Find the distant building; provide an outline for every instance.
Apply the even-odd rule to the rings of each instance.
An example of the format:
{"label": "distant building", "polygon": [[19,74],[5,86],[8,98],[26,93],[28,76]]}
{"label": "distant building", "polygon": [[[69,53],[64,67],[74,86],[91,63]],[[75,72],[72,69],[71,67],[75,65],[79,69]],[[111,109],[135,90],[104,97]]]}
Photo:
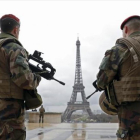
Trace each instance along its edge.
{"label": "distant building", "polygon": [[[77,38],[76,45],[77,46],[76,53],[76,60],[75,77],[74,84],[72,94],[70,100],[67,105],[67,107],[62,116],[62,121],[70,121],[71,119],[72,114],[76,111],[77,111],[79,112],[78,113],[76,112],[75,114],[81,113],[79,111],[80,110],[81,110],[85,112],[86,111],[89,117],[92,118],[93,118],[93,114],[90,108],[90,103],[87,101],[85,92],[84,90],[85,86],[83,84],[82,72],[81,63],[80,48],[81,42],[80,44],[79,38]],[[78,98],[77,98],[80,93],[80,95],[81,101],[78,101]]]}

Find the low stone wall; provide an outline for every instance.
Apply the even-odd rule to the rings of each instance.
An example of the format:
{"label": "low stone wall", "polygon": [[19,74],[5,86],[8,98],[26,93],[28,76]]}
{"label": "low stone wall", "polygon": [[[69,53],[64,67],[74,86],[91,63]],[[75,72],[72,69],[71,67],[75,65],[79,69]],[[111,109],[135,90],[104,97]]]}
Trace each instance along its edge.
{"label": "low stone wall", "polygon": [[[49,112],[45,112],[44,115],[44,123],[61,123],[61,113]],[[28,112],[28,117],[29,121],[27,122],[32,123],[38,123],[39,121],[39,112]]]}

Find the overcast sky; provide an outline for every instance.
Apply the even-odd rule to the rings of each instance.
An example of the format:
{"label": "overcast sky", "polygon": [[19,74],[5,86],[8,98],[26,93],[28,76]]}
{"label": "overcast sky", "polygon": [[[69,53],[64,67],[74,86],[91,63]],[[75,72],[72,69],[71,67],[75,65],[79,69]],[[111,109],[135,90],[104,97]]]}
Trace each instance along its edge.
{"label": "overcast sky", "polygon": [[[7,14],[13,14],[20,18],[21,22],[21,26],[19,39],[28,52],[32,54],[36,50],[43,52],[42,56],[46,62],[50,62],[56,70],[55,78],[61,80],[67,84],[64,86],[53,80],[49,81],[42,78],[42,80],[38,88],[39,93],[42,95],[43,100],[43,104],[46,110],[52,112],[63,112],[67,106],[67,102],[69,102],[72,94],[74,82],[75,75],[76,55],[76,41],[78,36],[81,43],[80,54],[81,52],[81,63],[82,69],[83,83],[85,87],[85,93],[87,97],[90,94],[95,90],[91,83],[96,79],[96,75],[99,69],[99,66],[106,50],[114,46],[116,39],[122,37],[122,33],[120,29],[120,25],[125,18],[132,15],[140,15],[140,1],[0,1],[1,8],[0,9],[0,16]],[[99,97],[101,93],[97,93],[89,99],[91,110],[101,109],[98,104]],[[81,96],[78,96],[79,101]]]}

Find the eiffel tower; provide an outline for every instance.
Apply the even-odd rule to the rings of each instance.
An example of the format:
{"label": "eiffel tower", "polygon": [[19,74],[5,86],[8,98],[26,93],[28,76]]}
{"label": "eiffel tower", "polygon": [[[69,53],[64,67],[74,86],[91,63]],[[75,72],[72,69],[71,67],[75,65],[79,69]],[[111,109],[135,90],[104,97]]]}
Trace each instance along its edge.
{"label": "eiffel tower", "polygon": [[[79,39],[79,37],[76,42],[77,49],[76,56],[76,64],[75,75],[75,79],[74,83],[73,90],[70,100],[70,102],[68,102],[67,107],[65,111],[62,116],[62,121],[70,121],[70,120],[72,113],[78,110],[83,110],[83,111],[88,113],[89,117],[92,118],[93,116],[92,112],[89,105],[89,101],[88,103],[87,101],[84,89],[85,88],[83,84],[82,73],[81,64],[80,49],[80,44],[81,46]],[[77,97],[77,93],[78,94],[81,93],[82,101],[76,101]]]}

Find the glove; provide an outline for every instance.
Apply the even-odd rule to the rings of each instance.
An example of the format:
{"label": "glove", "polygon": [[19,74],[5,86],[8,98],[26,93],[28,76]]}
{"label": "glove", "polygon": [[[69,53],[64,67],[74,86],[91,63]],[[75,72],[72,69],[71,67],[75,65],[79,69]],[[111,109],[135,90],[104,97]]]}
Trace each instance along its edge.
{"label": "glove", "polygon": [[51,69],[54,67],[48,62],[45,62],[45,66],[46,66]]}
{"label": "glove", "polygon": [[97,86],[97,80],[95,80],[92,84],[95,88],[96,90],[100,91],[104,90],[100,88]]}
{"label": "glove", "polygon": [[56,71],[55,67],[54,69],[53,67],[50,63],[46,62],[45,63],[44,67],[42,67],[43,69],[46,68],[44,69],[49,68],[51,70],[49,71],[47,72],[49,73],[46,73],[47,80],[51,80],[53,77]]}

